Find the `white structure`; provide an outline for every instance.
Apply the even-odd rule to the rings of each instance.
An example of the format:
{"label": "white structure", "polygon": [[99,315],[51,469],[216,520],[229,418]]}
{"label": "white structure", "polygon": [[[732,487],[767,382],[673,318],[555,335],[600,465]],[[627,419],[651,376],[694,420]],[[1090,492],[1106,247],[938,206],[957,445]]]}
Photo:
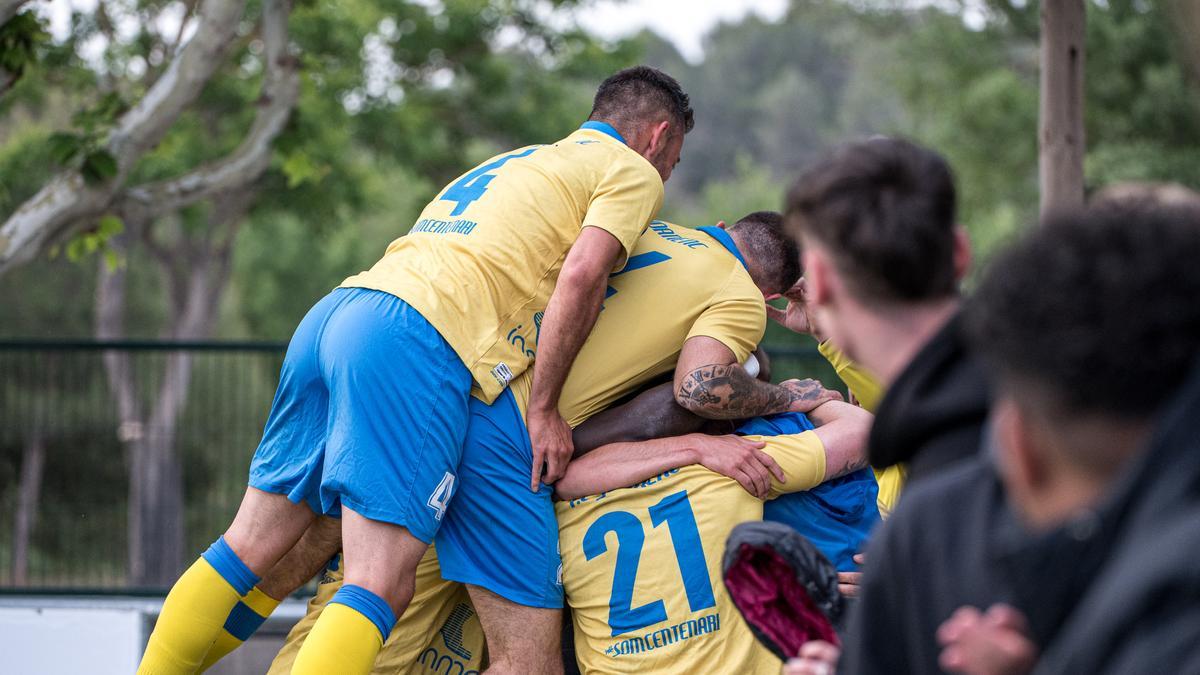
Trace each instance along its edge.
{"label": "white structure", "polygon": [[[74,675],[81,673],[100,675],[129,675],[135,671],[162,604],[162,599],[121,596],[15,596],[0,596],[0,672],[27,675]],[[263,672],[287,631],[304,612],[305,604],[298,600],[286,600],[245,648],[246,653],[236,652],[210,672]]]}

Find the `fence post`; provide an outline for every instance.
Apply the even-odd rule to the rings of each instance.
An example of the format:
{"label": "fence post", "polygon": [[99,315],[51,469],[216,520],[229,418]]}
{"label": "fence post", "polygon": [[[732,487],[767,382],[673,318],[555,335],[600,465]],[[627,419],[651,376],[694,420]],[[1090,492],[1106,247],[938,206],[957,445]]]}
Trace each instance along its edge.
{"label": "fence post", "polygon": [[1086,16],[1085,0],[1043,0],[1041,4],[1041,65],[1039,121],[1039,163],[1041,198],[1040,211],[1043,217],[1050,211],[1081,206],[1084,198],[1083,165],[1085,142],[1083,126]]}

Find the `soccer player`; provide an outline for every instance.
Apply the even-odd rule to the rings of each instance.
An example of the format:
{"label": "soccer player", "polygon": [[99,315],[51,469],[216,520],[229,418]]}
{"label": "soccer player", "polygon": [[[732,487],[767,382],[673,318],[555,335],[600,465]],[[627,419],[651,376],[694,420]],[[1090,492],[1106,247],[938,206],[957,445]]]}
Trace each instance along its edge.
{"label": "soccer player", "polygon": [[[819,384],[791,382],[782,387],[758,381],[738,365],[750,355],[765,329],[764,300],[791,286],[800,275],[796,245],[782,230],[782,218],[776,213],[757,211],[725,230],[714,226],[692,230],[656,220],[641,237],[625,269],[611,278],[600,321],[577,359],[559,405],[573,427],[653,379],[675,373],[675,380],[690,383],[689,396],[676,386],[677,395],[712,416],[722,401],[736,401],[726,414],[731,418],[793,410],[807,410],[823,401]],[[438,536],[438,552],[445,578],[466,583],[487,636],[491,666],[498,672],[557,672],[561,667],[558,647],[562,600],[557,549],[558,532],[549,487],[528,488],[532,456],[522,414],[530,395],[530,376],[519,377],[492,406],[474,401],[456,500]],[[745,461],[741,479],[765,495],[770,460]],[[701,401],[698,388],[711,387],[714,392]]]}
{"label": "soccer player", "polygon": [[[557,503],[565,594],[573,611],[577,659],[586,672],[616,673],[737,671],[755,673],[778,672],[782,663],[757,641],[725,592],[721,579],[721,558],[727,536],[738,523],[763,518],[763,499],[741,489],[736,483],[699,465],[667,470],[631,486]],[[767,497],[811,488],[865,463],[863,452],[871,415],[859,407],[831,400],[808,413],[818,425],[814,430],[778,436],[748,436],[766,442],[765,450],[784,468],[785,480],[773,480]],[[616,483],[640,480],[654,460],[671,467],[669,452],[654,452],[648,445],[672,441],[666,440],[608,446],[573,462],[555,490],[565,497],[591,493]],[[803,415],[791,413],[756,421],[758,431],[772,424],[809,426]]]}
{"label": "soccer player", "polygon": [[387,634],[412,597],[415,569],[438,528],[454,493],[471,395],[490,403],[534,361],[530,343],[537,339],[541,354],[529,407],[528,424],[533,450],[531,474],[552,483],[560,477],[572,452],[569,431],[556,409],[562,384],[598,313],[609,274],[626,262],[637,239],[662,203],[663,191],[693,120],[687,97],[674,79],[652,68],[638,67],[616,73],[599,87],[589,120],[576,132],[554,144],[522,148],[487,160],[449,185],[426,207],[408,235],[395,240],[373,269],[350,278],[310,310],[292,338],[264,435],[252,462],[249,488],[231,526],[178,581],[167,598],[139,670],[144,673],[194,672],[238,602],[297,541],[319,513],[340,513],[347,579],[305,643],[294,668],[297,673],[367,672]]}

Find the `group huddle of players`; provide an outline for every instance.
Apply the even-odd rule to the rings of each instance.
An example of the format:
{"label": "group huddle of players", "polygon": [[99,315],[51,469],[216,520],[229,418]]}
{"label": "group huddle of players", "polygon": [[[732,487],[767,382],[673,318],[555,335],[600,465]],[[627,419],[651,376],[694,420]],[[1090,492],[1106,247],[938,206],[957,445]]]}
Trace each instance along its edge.
{"label": "group huddle of players", "polygon": [[[757,641],[722,584],[721,558],[728,535],[739,522],[780,521],[807,535],[836,567],[851,594],[866,535],[895,502],[904,478],[898,468],[872,473],[865,453],[881,391],[874,377],[826,340],[819,345],[855,398],[851,403],[812,379],[771,384],[769,360],[757,347],[770,317],[795,330],[813,333],[796,234],[780,213],[760,210],[731,224],[691,229],[655,219],[693,117],[687,96],[673,78],[647,66],[620,71],[600,85],[589,120],[563,140],[500,154],[465,173],[431,201],[409,233],[393,242],[376,266],[349,279],[310,309],[291,339],[262,441],[254,454],[246,496],[231,526],[182,576],[167,597],[138,673],[167,674],[203,671],[246,640],[284,598],[324,569],[316,596],[270,668],[272,673],[562,672],[562,621],[569,606],[577,663],[582,672],[779,672],[783,663]],[[956,251],[945,250],[948,272],[934,291],[954,293],[962,272]],[[883,254],[851,264],[894,266]],[[765,304],[788,297],[787,311]]]}
{"label": "group huddle of players", "polygon": [[[372,269],[349,278],[308,312],[290,343],[264,437],[253,458],[247,495],[230,529],[183,575],[168,597],[138,672],[173,673],[203,670],[247,638],[279,602],[325,566],[319,593],[272,667],[272,672],[403,672],[424,669],[560,672],[563,596],[573,612],[579,666],[588,671],[698,670],[723,662],[754,672],[779,668],[778,659],[756,643],[719,583],[721,547],[735,524],[764,518],[764,501],[792,493],[794,505],[781,498],[775,517],[786,522],[845,495],[864,505],[829,546],[844,568],[878,516],[875,481],[862,456],[871,414],[811,380],[771,384],[765,353],[753,356],[767,323],[765,302],[791,290],[801,277],[799,251],[777,212],[755,212],[731,224],[693,229],[654,220],[693,116],[686,96],[672,78],[650,67],[619,71],[600,86],[587,123],[557,143],[522,148],[486,161],[445,188]],[[843,476],[838,489],[803,492]]]}

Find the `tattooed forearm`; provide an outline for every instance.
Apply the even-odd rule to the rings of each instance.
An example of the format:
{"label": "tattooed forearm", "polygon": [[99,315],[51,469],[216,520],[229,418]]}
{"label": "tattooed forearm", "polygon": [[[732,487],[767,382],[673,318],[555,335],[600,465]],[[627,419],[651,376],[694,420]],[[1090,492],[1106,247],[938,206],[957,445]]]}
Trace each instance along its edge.
{"label": "tattooed forearm", "polygon": [[849,459],[842,465],[840,469],[836,469],[831,473],[827,471],[826,480],[829,480],[847,475],[854,472],[867,467],[869,463],[864,455],[856,458]]}
{"label": "tattooed forearm", "polygon": [[684,377],[676,397],[679,404],[696,414],[711,419],[739,419],[788,411],[797,400],[816,400],[822,388],[816,385],[817,392],[795,391],[789,388],[762,382],[753,378],[740,366],[711,364],[694,369]]}

